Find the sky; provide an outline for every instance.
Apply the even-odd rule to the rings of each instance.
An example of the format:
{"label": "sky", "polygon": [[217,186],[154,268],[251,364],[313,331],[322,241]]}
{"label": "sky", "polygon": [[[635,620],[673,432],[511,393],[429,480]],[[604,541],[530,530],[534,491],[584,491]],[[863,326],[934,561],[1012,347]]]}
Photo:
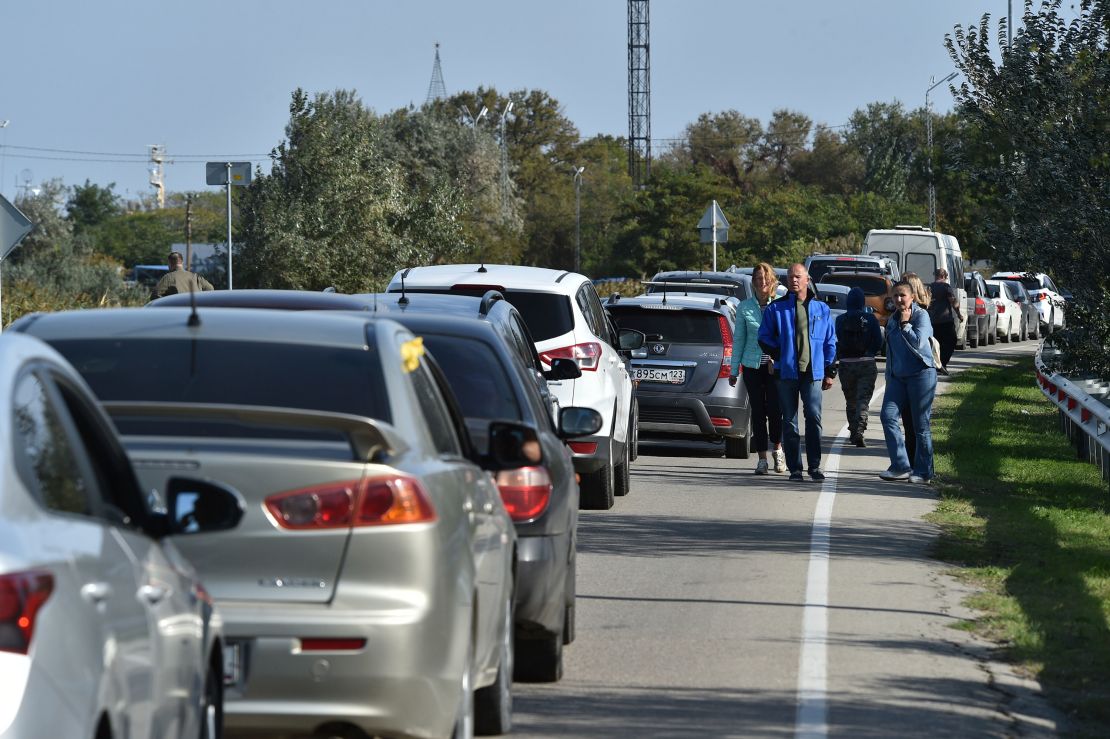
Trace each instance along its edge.
{"label": "sky", "polygon": [[[0,0],[0,121],[10,121],[0,132],[0,192],[12,200],[22,187],[60,177],[68,187],[92,181],[130,199],[151,195],[148,144],[165,146],[165,186],[171,192],[206,190],[205,160],[252,160],[268,170],[268,153],[283,139],[291,93],[298,86],[311,93],[353,88],[367,106],[381,113],[425,101],[437,42],[448,94],[484,86],[500,90],[543,89],[557,99],[583,136],[628,134],[627,7],[625,0],[404,0],[175,0]],[[765,122],[780,107],[804,113],[816,122],[838,127],[867,103],[900,101],[909,109],[923,107],[928,84],[954,70],[943,41],[956,25],[977,24],[984,13],[1004,18],[1009,0],[652,0],[650,7],[651,124],[653,152],[664,148],[702,113],[734,109]],[[951,110],[953,98],[944,84],[930,94],[936,112]]]}

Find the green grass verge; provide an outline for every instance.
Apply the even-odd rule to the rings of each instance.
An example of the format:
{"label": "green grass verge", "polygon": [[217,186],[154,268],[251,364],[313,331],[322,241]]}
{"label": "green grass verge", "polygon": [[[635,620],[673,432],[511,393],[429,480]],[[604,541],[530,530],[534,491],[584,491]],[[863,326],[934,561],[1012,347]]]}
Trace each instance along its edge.
{"label": "green grass verge", "polygon": [[1079,735],[1104,735],[1110,724],[1110,491],[1094,465],[1076,460],[1075,451],[1058,427],[1057,409],[1042,396],[1035,382],[1031,357],[1004,364],[970,369],[953,377],[950,390],[937,398],[932,422],[941,502],[931,519],[943,528],[934,553],[938,558],[963,565],[957,574],[974,582],[982,592],[969,603],[983,615],[962,626],[1001,644],[1010,659],[1041,682],[1050,698],[1073,719]]}

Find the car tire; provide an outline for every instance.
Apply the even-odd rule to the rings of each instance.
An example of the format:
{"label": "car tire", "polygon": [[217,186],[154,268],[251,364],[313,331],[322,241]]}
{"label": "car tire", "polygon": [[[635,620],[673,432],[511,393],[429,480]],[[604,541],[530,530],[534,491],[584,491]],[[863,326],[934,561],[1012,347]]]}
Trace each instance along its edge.
{"label": "car tire", "polygon": [[1002,343],[1010,343],[1012,339],[1012,335],[1010,331],[1012,327],[1012,321],[1007,324],[1006,330],[998,337]]}
{"label": "car tire", "polygon": [[988,345],[995,345],[997,342],[997,334],[998,336],[997,327],[997,323],[994,329],[988,332]]}
{"label": "car tire", "polygon": [[563,677],[563,650],[564,636],[561,632],[557,634],[546,634],[539,638],[518,639],[516,643],[516,657],[514,677],[519,682],[557,682]]}
{"label": "car tire", "polygon": [[474,733],[478,735],[498,735],[510,733],[512,725],[512,681],[514,674],[514,652],[513,614],[512,610],[513,598],[511,592],[504,605],[504,633],[499,647],[501,652],[495,682],[474,692]]}
{"label": "car tire", "polygon": [[472,669],[474,658],[474,647],[472,640],[468,644],[460,687],[460,705],[457,715],[455,725],[450,739],[472,739],[474,735],[474,697],[472,673]]}
{"label": "car tire", "polygon": [[576,637],[576,556],[572,553],[568,566],[565,588],[565,596],[563,636],[563,645],[572,644]]}
{"label": "car tire", "polygon": [[638,403],[634,398],[633,405],[632,421],[630,426],[628,435],[630,439],[630,453],[629,457],[631,461],[635,461],[638,457]]}
{"label": "car tire", "polygon": [[1040,333],[1039,320],[1037,324],[1034,328],[1031,334],[1027,334],[1028,338],[1031,339],[1036,340],[1040,338]]}
{"label": "car tire", "polygon": [[971,336],[967,338],[968,347],[972,348],[976,348],[978,344],[977,336]]}
{"label": "car tire", "polygon": [[581,476],[580,495],[580,508],[588,510],[607,510],[612,508],[614,503],[614,483],[615,471],[612,464],[608,463],[599,470],[591,473],[586,473]]}
{"label": "car tire", "polygon": [[613,493],[615,497],[622,497],[627,495],[630,491],[630,468],[631,464],[630,455],[630,447],[626,443],[624,455],[624,462],[614,469],[614,488]]}
{"label": "car tire", "polygon": [[745,436],[741,437],[725,437],[725,456],[729,459],[747,459],[750,455],[749,447],[750,433],[750,425],[749,430]]}
{"label": "car tire", "polygon": [[210,659],[205,681],[200,714],[201,730],[200,735],[201,739],[218,739],[222,738],[223,716],[223,674],[216,661]]}

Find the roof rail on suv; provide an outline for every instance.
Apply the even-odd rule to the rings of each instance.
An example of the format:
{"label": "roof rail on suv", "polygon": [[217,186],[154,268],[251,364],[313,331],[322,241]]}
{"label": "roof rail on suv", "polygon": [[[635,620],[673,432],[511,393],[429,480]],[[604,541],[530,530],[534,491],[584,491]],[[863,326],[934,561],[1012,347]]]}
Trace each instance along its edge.
{"label": "roof rail on suv", "polygon": [[918,225],[896,225],[893,230],[910,230],[928,232],[932,230],[924,226]]}

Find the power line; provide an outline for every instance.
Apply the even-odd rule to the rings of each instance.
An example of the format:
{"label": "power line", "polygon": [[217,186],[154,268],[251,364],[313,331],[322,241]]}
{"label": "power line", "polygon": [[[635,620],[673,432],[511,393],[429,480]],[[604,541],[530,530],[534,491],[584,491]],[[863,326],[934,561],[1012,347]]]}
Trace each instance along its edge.
{"label": "power line", "polygon": [[[148,154],[137,154],[118,152],[103,152],[55,148],[6,145],[0,145],[0,148],[7,150],[30,151],[55,153],[74,154],[86,156],[136,158],[144,162],[148,159]],[[257,160],[269,158],[270,154],[187,154],[174,154],[174,159],[248,159]],[[26,158],[36,158],[29,155],[22,155]],[[125,160],[111,160],[115,161],[127,161]]]}

